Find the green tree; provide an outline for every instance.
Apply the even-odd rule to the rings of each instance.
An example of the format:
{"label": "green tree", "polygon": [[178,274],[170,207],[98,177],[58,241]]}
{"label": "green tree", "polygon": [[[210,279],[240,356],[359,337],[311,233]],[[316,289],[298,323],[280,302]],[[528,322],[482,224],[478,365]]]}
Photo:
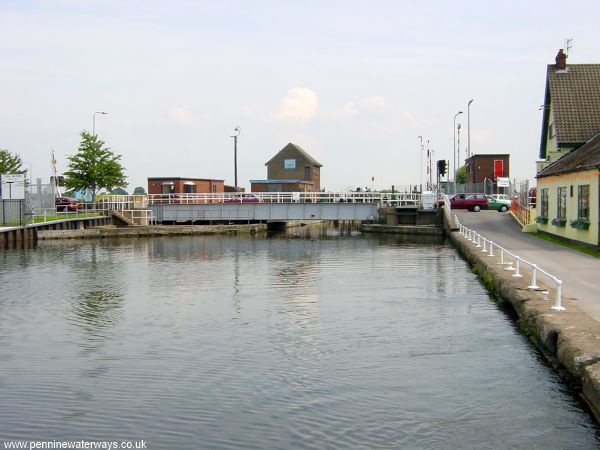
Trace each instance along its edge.
{"label": "green tree", "polygon": [[126,177],[124,173],[124,169],[120,163],[121,155],[117,155],[105,146],[105,142],[85,131],[80,134],[82,139],[76,154],[68,157],[68,170],[64,173],[65,177],[65,186],[74,191],[89,190],[92,196],[92,201],[94,201],[97,194],[102,188],[110,191],[117,187],[126,186]]}
{"label": "green tree", "polygon": [[146,191],[145,191],[144,187],[138,186],[137,188],[136,186],[133,192],[133,195],[146,195]]}
{"label": "green tree", "polygon": [[26,174],[27,170],[22,168],[22,162],[20,156],[16,154],[14,155],[4,149],[0,149],[0,174]]}
{"label": "green tree", "polygon": [[110,194],[113,195],[129,195],[127,191],[124,189],[120,187],[118,187],[110,191]]}
{"label": "green tree", "polygon": [[456,183],[462,184],[466,183],[466,166],[462,166],[456,170]]}

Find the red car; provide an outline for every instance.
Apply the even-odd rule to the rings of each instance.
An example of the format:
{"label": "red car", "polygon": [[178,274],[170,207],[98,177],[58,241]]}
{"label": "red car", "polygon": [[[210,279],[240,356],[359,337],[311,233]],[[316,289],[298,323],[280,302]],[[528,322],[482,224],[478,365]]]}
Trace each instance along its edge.
{"label": "red car", "polygon": [[56,197],[55,202],[56,212],[65,212],[69,211],[73,212],[78,210],[81,206],[81,202],[79,199],[71,197]]}
{"label": "red car", "polygon": [[241,194],[236,194],[228,198],[224,198],[224,203],[257,203],[261,202],[261,199],[257,196],[253,194],[249,193],[243,193]]}
{"label": "red car", "polygon": [[485,194],[481,193],[460,193],[449,197],[450,203],[452,209],[465,209],[477,212],[483,209],[488,209],[488,199]]}

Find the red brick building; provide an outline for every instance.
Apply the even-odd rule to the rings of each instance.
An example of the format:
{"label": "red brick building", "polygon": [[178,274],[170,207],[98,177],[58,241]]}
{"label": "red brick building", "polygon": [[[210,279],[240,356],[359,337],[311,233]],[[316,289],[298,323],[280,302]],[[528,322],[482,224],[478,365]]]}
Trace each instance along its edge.
{"label": "red brick building", "polygon": [[466,169],[466,184],[483,183],[487,180],[491,180],[495,183],[498,177],[510,177],[509,168],[510,154],[482,154],[478,155],[473,155],[465,161]]}
{"label": "red brick building", "polygon": [[148,194],[164,194],[187,193],[220,193],[225,192],[224,180],[192,178],[167,177],[148,177]]}

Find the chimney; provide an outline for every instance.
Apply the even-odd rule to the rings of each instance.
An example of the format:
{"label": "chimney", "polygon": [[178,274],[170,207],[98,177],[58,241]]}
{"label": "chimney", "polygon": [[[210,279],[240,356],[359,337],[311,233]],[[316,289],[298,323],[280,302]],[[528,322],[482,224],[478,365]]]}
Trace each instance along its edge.
{"label": "chimney", "polygon": [[567,56],[563,51],[563,49],[559,49],[559,51],[555,59],[556,63],[555,67],[557,71],[560,70],[566,70],[566,62]]}

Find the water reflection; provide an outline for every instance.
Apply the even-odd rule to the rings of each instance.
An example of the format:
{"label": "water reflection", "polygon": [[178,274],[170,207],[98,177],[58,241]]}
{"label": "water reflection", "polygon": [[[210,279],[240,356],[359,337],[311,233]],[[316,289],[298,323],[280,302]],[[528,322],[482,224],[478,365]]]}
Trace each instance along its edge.
{"label": "water reflection", "polygon": [[2,300],[0,327],[0,437],[15,439],[145,439],[151,448],[489,448],[598,448],[597,426],[515,329],[513,324],[490,302],[484,289],[453,248],[432,238],[351,234],[334,229],[303,229],[304,236],[240,237],[182,237],[42,245],[25,255],[11,250],[1,261],[0,280],[11,298]]}

